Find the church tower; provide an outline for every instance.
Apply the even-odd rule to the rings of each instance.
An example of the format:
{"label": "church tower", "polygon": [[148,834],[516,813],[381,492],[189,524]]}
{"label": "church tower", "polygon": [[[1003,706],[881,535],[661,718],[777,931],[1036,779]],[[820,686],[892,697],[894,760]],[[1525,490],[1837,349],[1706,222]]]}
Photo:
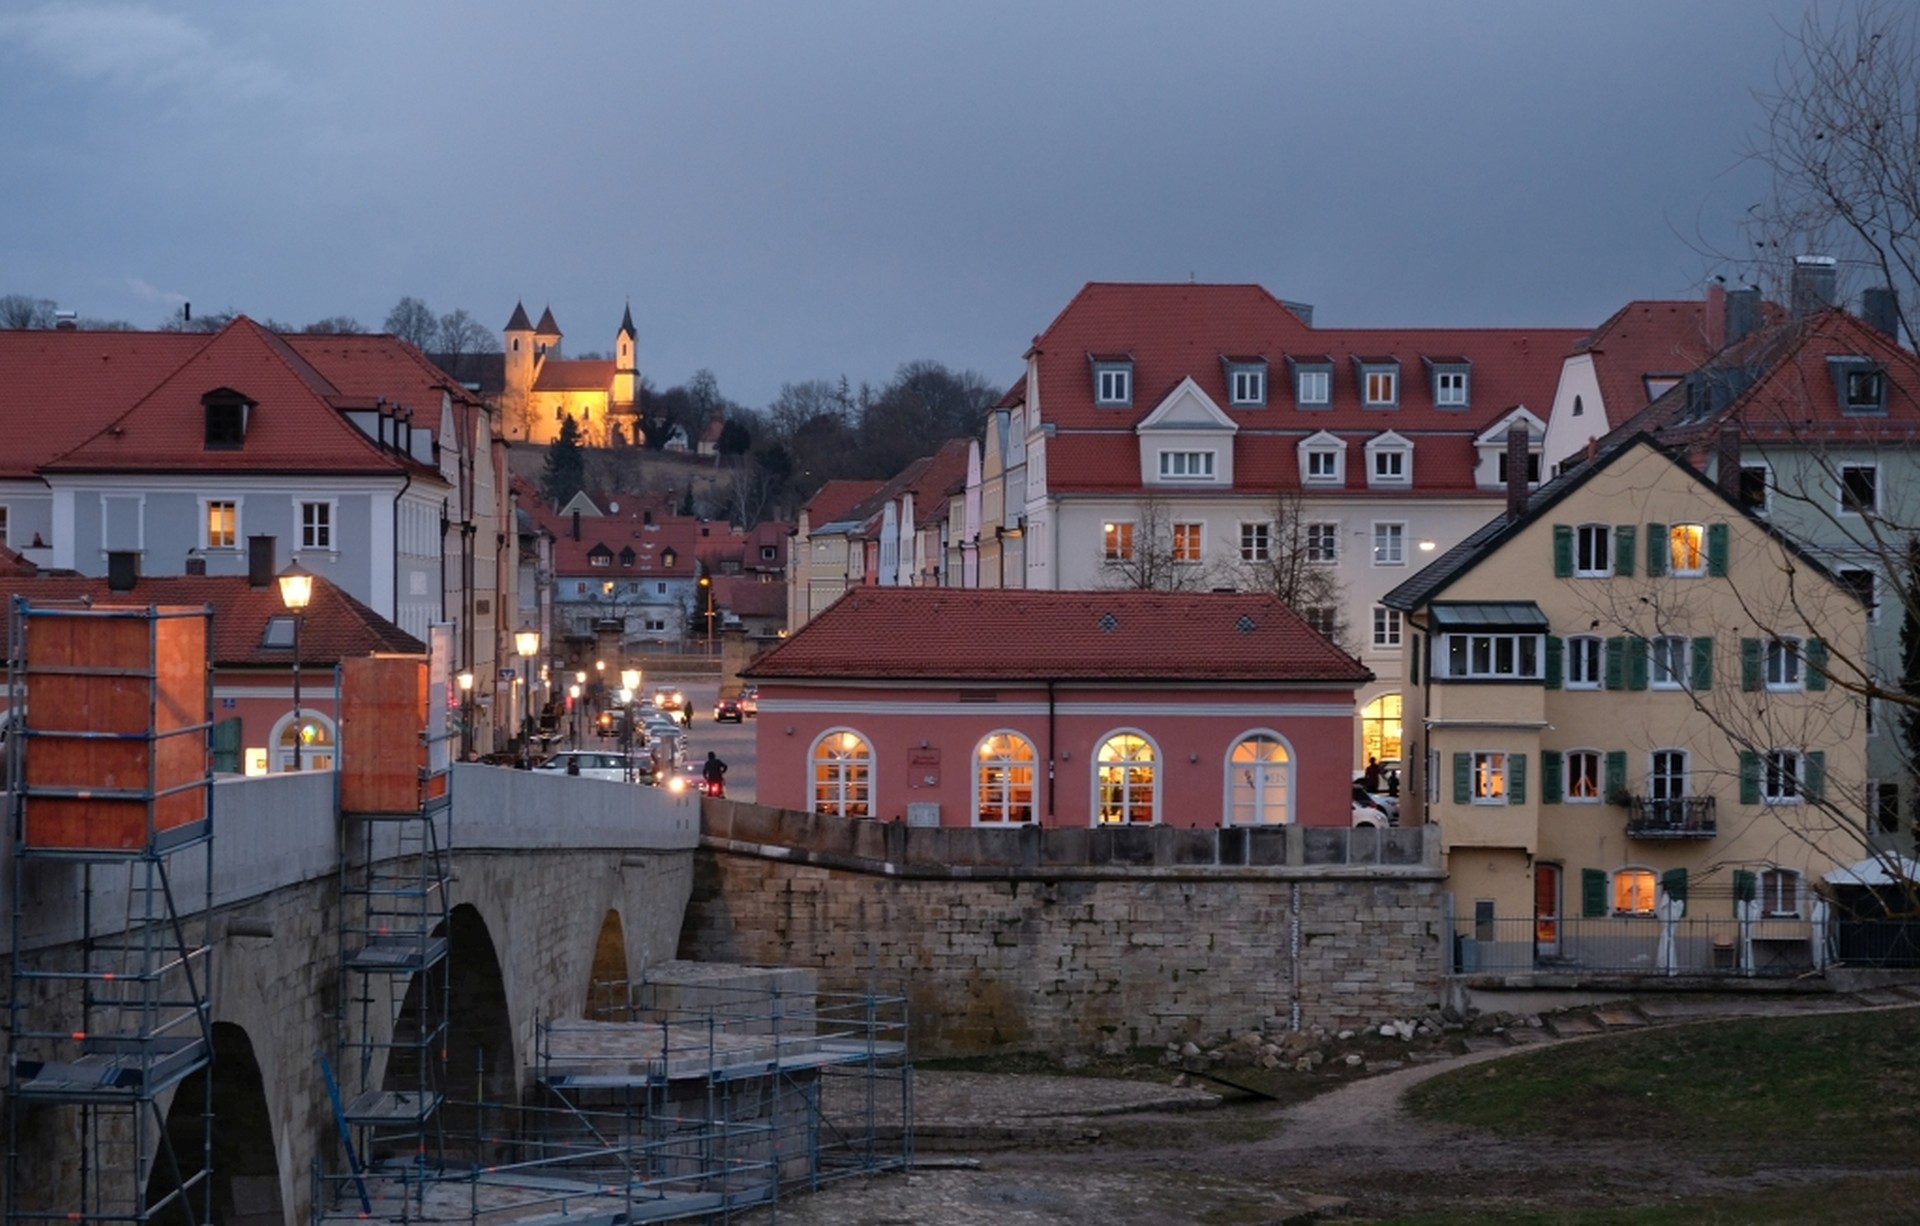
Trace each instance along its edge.
{"label": "church tower", "polygon": [[531,391],[535,377],[534,330],[521,302],[516,302],[516,307],[503,331],[504,364],[501,403],[505,436],[510,439],[527,440],[534,424],[531,413]]}
{"label": "church tower", "polygon": [[630,412],[637,399],[639,376],[637,368],[637,338],[629,304],[626,308],[615,339],[614,350],[615,357],[614,370],[610,391],[611,406],[616,410],[624,409]]}

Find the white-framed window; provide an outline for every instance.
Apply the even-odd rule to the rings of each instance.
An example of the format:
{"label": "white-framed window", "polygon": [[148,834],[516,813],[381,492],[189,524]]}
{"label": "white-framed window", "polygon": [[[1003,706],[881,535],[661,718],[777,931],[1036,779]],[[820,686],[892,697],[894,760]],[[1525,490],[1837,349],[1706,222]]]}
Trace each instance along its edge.
{"label": "white-framed window", "polygon": [[1131,364],[1127,362],[1096,362],[1094,366],[1095,404],[1106,406],[1124,406],[1131,404]]}
{"label": "white-framed window", "polygon": [[1241,522],[1240,527],[1240,554],[1243,561],[1252,562],[1267,562],[1271,556],[1271,525],[1265,522]]}
{"label": "white-framed window", "polygon": [[1373,564],[1377,566],[1399,566],[1405,564],[1404,547],[1404,523],[1375,522],[1372,527]]}
{"label": "white-framed window", "polygon": [[203,531],[201,546],[207,550],[234,550],[238,548],[239,532],[239,502],[232,500],[208,499],[203,501]]}
{"label": "white-framed window", "polygon": [[1327,406],[1330,402],[1331,370],[1324,366],[1301,366],[1296,370],[1295,379],[1296,403],[1300,406]]}
{"label": "white-framed window", "polygon": [[1800,804],[1802,799],[1803,762],[1801,752],[1796,749],[1773,749],[1766,752],[1763,764],[1761,796],[1765,802],[1773,804]]}
{"label": "white-framed window", "polygon": [[1568,803],[1597,804],[1602,800],[1602,754],[1594,750],[1574,750],[1566,753],[1564,796]]}
{"label": "white-framed window", "polygon": [[1391,450],[1379,450],[1372,453],[1371,477],[1374,484],[1401,484],[1406,482],[1406,454],[1403,450],[1393,449]]}
{"label": "white-framed window", "polygon": [[1684,800],[1689,793],[1688,754],[1684,749],[1662,749],[1651,752],[1647,783],[1649,799],[1657,805]]}
{"label": "white-framed window", "polygon": [[1108,521],[1103,526],[1103,557],[1106,562],[1113,563],[1131,561],[1134,556],[1134,536],[1135,524],[1131,521]]}
{"label": "white-framed window", "polygon": [[1172,524],[1172,561],[1181,564],[1196,564],[1203,560],[1204,553],[1203,524],[1196,522],[1181,522]]}
{"label": "white-framed window", "polygon": [[299,520],[299,546],[302,550],[321,551],[332,551],[334,547],[334,531],[335,503],[331,500],[300,501],[298,508]]}
{"label": "white-framed window", "polygon": [[1797,691],[1804,687],[1804,646],[1801,639],[1789,636],[1767,640],[1765,652],[1765,684],[1769,691]]}
{"label": "white-framed window", "polygon": [[1608,577],[1612,575],[1612,553],[1614,530],[1611,524],[1586,523],[1576,526],[1575,537],[1574,576],[1587,578]]}
{"label": "white-framed window", "polygon": [[1657,875],[1651,868],[1624,868],[1615,872],[1612,879],[1613,914],[1641,916],[1654,914],[1658,885]]}
{"label": "white-framed window", "polygon": [[1796,917],[1801,914],[1802,882],[1801,874],[1794,870],[1775,867],[1763,870],[1759,877],[1759,903],[1763,914],[1772,917]]}
{"label": "white-framed window", "polygon": [[1443,657],[1446,663],[1446,676],[1453,679],[1536,680],[1541,677],[1541,636],[1537,634],[1462,631],[1445,634]]}
{"label": "white-framed window", "polygon": [[665,633],[668,628],[666,620],[662,617],[649,615],[644,619],[645,632],[654,634]]}
{"label": "white-framed window", "polygon": [[1579,635],[1566,639],[1564,657],[1565,689],[1596,690],[1602,688],[1604,680],[1603,653],[1603,641],[1599,636]]}
{"label": "white-framed window", "polygon": [[874,762],[870,744],[860,733],[847,728],[829,730],[815,742],[810,754],[810,812],[846,818],[866,818],[872,816],[871,788]]}
{"label": "white-framed window", "polygon": [[1331,448],[1317,448],[1306,451],[1306,469],[1305,480],[1309,483],[1323,484],[1340,482],[1343,478],[1340,469],[1340,452]]}
{"label": "white-framed window", "polygon": [[294,772],[297,755],[300,772],[329,771],[333,769],[336,743],[334,725],[328,717],[310,708],[302,706],[297,723],[291,710],[273,725],[270,744],[272,748],[270,770],[275,773]]}
{"label": "white-framed window", "polygon": [[982,740],[976,753],[976,822],[988,825],[1028,824],[1035,820],[1035,752],[1032,742],[1015,732],[1002,731],[991,734]]}
{"label": "white-framed window", "polygon": [[1373,632],[1372,639],[1373,645],[1376,649],[1399,648],[1402,644],[1402,619],[1400,611],[1376,604],[1372,611]]}
{"label": "white-framed window", "polygon": [[1884,371],[1864,358],[1843,358],[1831,357],[1827,360],[1836,367],[1836,380],[1843,412],[1851,415],[1884,413],[1886,408],[1886,394],[1887,382]]}
{"label": "white-framed window", "polygon": [[1690,640],[1684,636],[1664,635],[1650,639],[1650,687],[1656,689],[1682,689],[1688,683]]}
{"label": "white-framed window", "polygon": [[1707,572],[1706,528],[1698,523],[1672,524],[1668,530],[1670,572],[1677,576],[1698,576]]}
{"label": "white-framed window", "polygon": [[1362,370],[1363,405],[1374,408],[1398,406],[1398,368],[1383,366],[1367,366]]}
{"label": "white-framed window", "polygon": [[1473,804],[1507,804],[1507,754],[1495,751],[1474,751],[1472,755],[1471,798]]}
{"label": "white-framed window", "polygon": [[654,588],[654,594],[657,596],[666,596],[668,593],[668,583],[665,581],[655,581]]}
{"label": "white-framed window", "polygon": [[[1529,450],[1527,458],[1526,484],[1536,485],[1540,482],[1541,456],[1538,450]],[[1509,466],[1509,459],[1506,451],[1502,450],[1496,453],[1496,481],[1504,486],[1508,480]]]}
{"label": "white-framed window", "polygon": [[1339,523],[1319,521],[1306,524],[1306,560],[1311,563],[1322,564],[1337,564],[1339,557]]}
{"label": "white-framed window", "polygon": [[1328,605],[1313,605],[1299,610],[1302,620],[1315,632],[1330,640],[1337,640],[1339,620],[1337,607]]}
{"label": "white-framed window", "polygon": [[1157,820],[1157,794],[1156,755],[1153,744],[1140,733],[1128,731],[1113,734],[1103,741],[1095,755],[1094,802],[1095,822],[1100,825],[1154,824]]}
{"label": "white-framed window", "polygon": [[1840,493],[1838,510],[1843,514],[1858,515],[1878,514],[1878,466],[1873,464],[1848,464],[1840,467]]}
{"label": "white-framed window", "polygon": [[1229,374],[1229,398],[1232,405],[1245,407],[1265,405],[1266,399],[1266,371],[1264,366],[1249,364],[1232,365]]}
{"label": "white-framed window", "polygon": [[1159,476],[1166,480],[1213,480],[1215,472],[1215,451],[1161,451],[1159,455]]}
{"label": "white-framed window", "polygon": [[1287,744],[1275,733],[1262,731],[1248,734],[1234,744],[1228,755],[1227,824],[1235,826],[1281,825],[1291,821],[1291,809],[1293,764]]}
{"label": "white-framed window", "polygon": [[1466,407],[1468,403],[1468,372],[1463,369],[1440,369],[1435,372],[1435,402],[1438,407]]}

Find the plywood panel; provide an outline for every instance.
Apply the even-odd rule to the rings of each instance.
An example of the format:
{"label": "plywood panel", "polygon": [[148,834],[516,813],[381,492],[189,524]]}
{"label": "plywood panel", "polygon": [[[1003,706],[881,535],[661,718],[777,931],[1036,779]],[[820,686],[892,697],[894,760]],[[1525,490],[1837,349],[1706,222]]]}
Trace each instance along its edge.
{"label": "plywood panel", "polygon": [[427,663],[423,656],[380,655],[341,661],[341,804],[343,811],[365,813],[402,813],[418,810],[422,801],[421,778],[426,759],[422,739],[427,713]]}

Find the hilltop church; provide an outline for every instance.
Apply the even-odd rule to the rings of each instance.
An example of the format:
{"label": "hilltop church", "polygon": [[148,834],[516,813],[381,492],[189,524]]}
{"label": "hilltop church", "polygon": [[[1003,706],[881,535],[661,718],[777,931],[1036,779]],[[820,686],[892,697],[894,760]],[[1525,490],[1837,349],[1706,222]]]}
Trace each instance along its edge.
{"label": "hilltop church", "polygon": [[597,447],[640,443],[644,434],[639,418],[640,380],[636,357],[636,333],[629,305],[614,336],[613,358],[566,359],[562,355],[562,333],[549,308],[544,311],[537,325],[530,323],[523,304],[517,303],[503,334],[504,361],[497,393],[503,433],[510,440],[547,444],[558,435],[562,422],[571,417],[578,425],[582,442]]}

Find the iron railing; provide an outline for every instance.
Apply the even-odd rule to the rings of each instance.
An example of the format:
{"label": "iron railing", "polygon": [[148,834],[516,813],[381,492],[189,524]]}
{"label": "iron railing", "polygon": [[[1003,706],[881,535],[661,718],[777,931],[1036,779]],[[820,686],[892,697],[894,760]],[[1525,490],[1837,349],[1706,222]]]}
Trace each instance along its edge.
{"label": "iron railing", "polygon": [[1629,814],[1626,832],[1628,838],[1654,840],[1679,839],[1710,839],[1717,835],[1715,804],[1714,796],[1692,796],[1669,799],[1659,799],[1643,796],[1632,796],[1629,800]]}

